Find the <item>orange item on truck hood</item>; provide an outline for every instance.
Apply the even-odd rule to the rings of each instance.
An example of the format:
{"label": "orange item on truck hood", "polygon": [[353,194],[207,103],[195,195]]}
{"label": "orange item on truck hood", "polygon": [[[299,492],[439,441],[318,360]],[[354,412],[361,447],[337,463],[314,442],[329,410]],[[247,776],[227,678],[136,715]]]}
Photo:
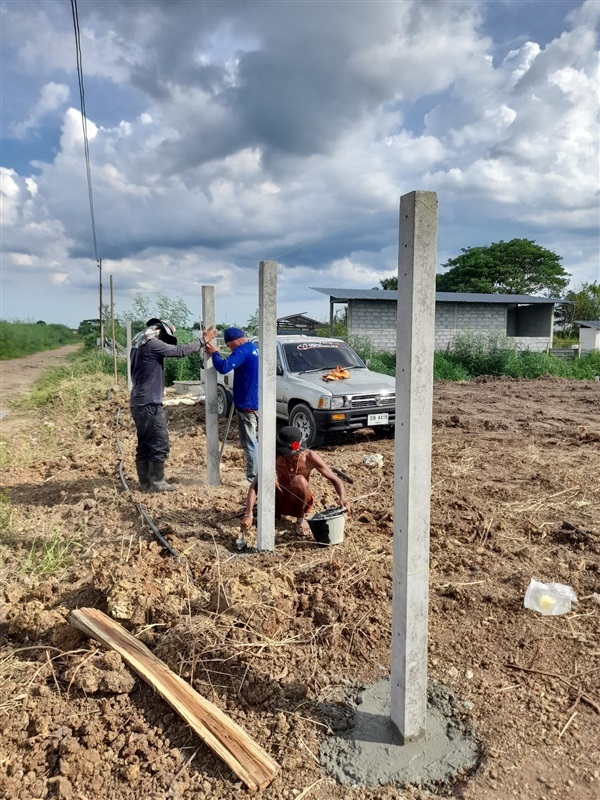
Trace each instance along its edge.
{"label": "orange item on truck hood", "polygon": [[344,369],[338,365],[328,374],[323,376],[323,380],[327,382],[345,379],[349,378],[350,374],[348,370]]}

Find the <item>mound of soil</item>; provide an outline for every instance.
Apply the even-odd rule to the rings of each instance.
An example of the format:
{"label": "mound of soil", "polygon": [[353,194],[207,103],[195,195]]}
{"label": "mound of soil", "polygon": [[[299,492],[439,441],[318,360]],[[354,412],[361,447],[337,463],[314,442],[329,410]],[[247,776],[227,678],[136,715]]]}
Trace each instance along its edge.
{"label": "mound of soil", "polygon": [[[355,479],[346,489],[351,505],[342,546],[323,548],[295,533],[292,519],[277,523],[276,554],[238,553],[235,543],[244,502],[244,457],[233,434],[224,452],[221,487],[205,485],[204,406],[179,406],[168,409],[172,448],[166,476],[181,485],[177,493],[140,495],[134,468],[135,436],[124,390],[103,398],[75,421],[60,415],[24,419],[17,439],[8,441],[4,482],[11,505],[3,504],[2,643],[1,664],[0,795],[25,800],[52,797],[104,800],[239,798],[247,793],[240,782],[163,701],[113,654],[87,639],[66,622],[70,609],[92,605],[113,616],[199,691],[245,728],[282,766],[281,774],[263,794],[270,800],[362,800],[434,796],[420,788],[339,786],[319,765],[319,747],[326,736],[349,726],[348,699],[390,673],[393,440],[371,429],[328,440],[321,451],[326,461]],[[431,528],[430,676],[462,700],[485,752],[478,770],[451,791],[466,800],[593,799],[600,793],[600,608],[592,595],[600,591],[600,401],[598,384],[572,381],[486,381],[435,385]],[[567,616],[544,618],[522,607],[530,577],[572,585],[581,602]],[[185,559],[185,565],[162,548],[138,511],[142,502],[161,533]],[[336,503],[332,487],[318,475],[312,480],[317,510]],[[363,462],[367,454],[382,454],[383,469],[370,468]],[[121,443],[126,491],[120,479]]]}

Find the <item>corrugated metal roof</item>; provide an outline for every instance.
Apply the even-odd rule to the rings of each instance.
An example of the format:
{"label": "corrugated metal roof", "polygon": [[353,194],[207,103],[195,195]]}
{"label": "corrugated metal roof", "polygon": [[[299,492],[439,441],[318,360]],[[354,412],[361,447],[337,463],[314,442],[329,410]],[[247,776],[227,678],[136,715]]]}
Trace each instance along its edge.
{"label": "corrugated metal roof", "polygon": [[600,329],[600,320],[584,321],[579,320],[575,320],[574,322],[582,326],[595,329]]}
{"label": "corrugated metal roof", "polygon": [[298,314],[292,314],[284,316],[277,318],[277,322],[281,322],[285,321],[298,319],[308,323],[322,324],[319,320],[315,320],[307,316],[306,315],[306,311]]}
{"label": "corrugated metal roof", "polygon": [[[566,302],[559,298],[552,298],[512,294],[461,293],[441,292],[435,292],[436,302],[481,303],[512,304],[553,304]],[[357,289],[346,289],[311,287],[312,289],[339,301],[352,300],[397,300],[397,290]]]}

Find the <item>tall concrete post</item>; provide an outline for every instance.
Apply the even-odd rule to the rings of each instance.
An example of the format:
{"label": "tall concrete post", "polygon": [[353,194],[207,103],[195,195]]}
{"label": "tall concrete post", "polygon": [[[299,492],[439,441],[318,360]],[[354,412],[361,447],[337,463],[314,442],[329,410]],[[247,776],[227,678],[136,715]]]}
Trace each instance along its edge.
{"label": "tall concrete post", "polygon": [[396,394],[394,512],[393,593],[390,718],[405,742],[425,735],[427,704],[427,648],[428,626],[429,549],[434,334],[435,314],[435,278],[437,255],[437,196],[434,192],[415,191],[400,197],[396,364]]}
{"label": "tall concrete post", "polygon": [[[214,486],[220,485],[219,421],[218,417],[217,394],[217,374],[212,364],[212,358],[203,353],[204,372],[206,444],[207,484]],[[214,286],[202,286],[202,321],[206,329],[215,324]]]}
{"label": "tall concrete post", "polygon": [[132,321],[128,320],[126,325],[127,347],[127,382],[128,390],[131,391],[133,387],[132,381],[131,368],[131,356],[132,334],[132,329],[131,322]]}
{"label": "tall concrete post", "polygon": [[260,350],[259,373],[259,442],[257,532],[257,546],[259,551],[275,551],[275,483],[276,405],[277,317],[277,261],[261,261],[259,265],[259,346]]}

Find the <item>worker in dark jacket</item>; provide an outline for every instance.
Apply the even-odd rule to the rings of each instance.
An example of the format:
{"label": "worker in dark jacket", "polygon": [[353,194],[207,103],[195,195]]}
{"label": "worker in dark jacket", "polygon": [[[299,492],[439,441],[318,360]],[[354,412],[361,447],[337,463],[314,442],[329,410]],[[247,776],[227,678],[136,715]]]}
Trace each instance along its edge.
{"label": "worker in dark jacket", "polygon": [[236,411],[240,442],[246,456],[246,477],[251,483],[258,474],[258,412],[259,355],[256,345],[248,339],[243,331],[237,328],[229,327],[224,332],[224,341],[231,351],[231,355],[226,358],[221,357],[217,349],[207,341],[205,352],[212,357],[212,363],[217,373],[224,374],[234,370],[233,401]]}
{"label": "worker in dark jacket", "polygon": [[173,491],[177,487],[166,482],[164,478],[165,463],[170,449],[166,415],[163,405],[164,379],[164,357],[182,358],[200,350],[218,334],[214,327],[204,332],[203,338],[178,347],[173,324],[167,320],[152,318],[146,324],[146,329],[135,336],[132,342],[131,357],[131,373],[133,385],[130,400],[130,409],[137,431],[136,468],[142,492],[154,492]]}

